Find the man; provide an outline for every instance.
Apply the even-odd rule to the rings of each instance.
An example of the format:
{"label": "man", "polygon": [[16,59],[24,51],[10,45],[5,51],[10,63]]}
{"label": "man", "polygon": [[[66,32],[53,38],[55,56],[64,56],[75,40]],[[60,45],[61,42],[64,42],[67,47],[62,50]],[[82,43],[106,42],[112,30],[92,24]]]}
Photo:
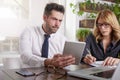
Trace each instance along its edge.
{"label": "man", "polygon": [[[65,37],[58,32],[57,32],[60,26],[63,19],[64,13],[64,7],[61,5],[54,3],[50,3],[48,4],[47,4],[45,8],[43,17],[44,23],[39,27],[33,27],[25,30],[22,34],[20,40],[20,49],[21,57],[24,63],[29,65],[32,66],[44,66],[53,65],[53,66],[62,68],[71,64],[75,63],[75,59],[74,57],[70,55],[64,56],[62,55],[64,46],[66,39]],[[45,33],[46,35],[50,35],[48,39],[48,43],[49,42],[47,45],[49,46],[46,48],[45,47],[47,46],[43,47],[43,46],[45,37],[44,38]],[[46,54],[47,48],[48,48],[48,53],[46,57]],[[43,48],[45,49],[45,51],[44,53]]]}

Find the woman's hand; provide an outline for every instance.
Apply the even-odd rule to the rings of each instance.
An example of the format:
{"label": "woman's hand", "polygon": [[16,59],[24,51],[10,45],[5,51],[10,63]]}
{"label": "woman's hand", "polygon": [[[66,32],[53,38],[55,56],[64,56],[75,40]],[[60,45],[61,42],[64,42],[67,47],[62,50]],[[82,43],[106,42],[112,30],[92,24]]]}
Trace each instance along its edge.
{"label": "woman's hand", "polygon": [[96,61],[96,58],[91,55],[92,54],[88,54],[84,57],[83,61],[88,64],[91,64]]}
{"label": "woman's hand", "polygon": [[104,61],[102,65],[105,66],[112,66],[117,65],[120,61],[120,59],[111,57],[107,57]]}

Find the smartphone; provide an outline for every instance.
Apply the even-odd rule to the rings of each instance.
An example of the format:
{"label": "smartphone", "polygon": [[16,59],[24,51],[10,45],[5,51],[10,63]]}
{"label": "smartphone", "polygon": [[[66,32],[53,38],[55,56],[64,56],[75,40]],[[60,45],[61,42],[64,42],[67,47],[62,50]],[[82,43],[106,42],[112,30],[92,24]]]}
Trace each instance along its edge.
{"label": "smartphone", "polygon": [[17,71],[16,72],[16,73],[25,77],[30,76],[34,76],[36,74],[32,72],[25,69],[21,69]]}

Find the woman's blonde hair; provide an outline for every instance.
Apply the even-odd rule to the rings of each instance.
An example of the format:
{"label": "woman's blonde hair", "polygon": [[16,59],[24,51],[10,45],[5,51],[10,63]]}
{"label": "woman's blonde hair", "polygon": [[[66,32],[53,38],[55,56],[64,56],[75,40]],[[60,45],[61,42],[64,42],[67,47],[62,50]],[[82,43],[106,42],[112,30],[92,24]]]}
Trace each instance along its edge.
{"label": "woman's blonde hair", "polygon": [[111,11],[107,9],[105,10],[101,10],[98,14],[95,20],[93,33],[95,37],[97,42],[99,42],[97,41],[102,39],[102,36],[99,29],[97,25],[99,19],[103,20],[103,22],[108,23],[110,26],[111,24],[112,30],[111,36],[112,38],[116,43],[119,39],[120,41],[120,26],[118,21],[114,13]]}

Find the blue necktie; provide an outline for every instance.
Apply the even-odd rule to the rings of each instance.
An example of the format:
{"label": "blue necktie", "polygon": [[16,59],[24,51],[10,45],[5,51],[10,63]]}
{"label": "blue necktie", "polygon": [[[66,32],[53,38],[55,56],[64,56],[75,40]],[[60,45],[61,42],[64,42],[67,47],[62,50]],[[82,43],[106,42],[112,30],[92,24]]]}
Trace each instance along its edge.
{"label": "blue necktie", "polygon": [[44,42],[42,46],[42,57],[48,58],[48,50],[49,44],[48,40],[50,36],[51,35],[45,34],[44,37],[45,37]]}

